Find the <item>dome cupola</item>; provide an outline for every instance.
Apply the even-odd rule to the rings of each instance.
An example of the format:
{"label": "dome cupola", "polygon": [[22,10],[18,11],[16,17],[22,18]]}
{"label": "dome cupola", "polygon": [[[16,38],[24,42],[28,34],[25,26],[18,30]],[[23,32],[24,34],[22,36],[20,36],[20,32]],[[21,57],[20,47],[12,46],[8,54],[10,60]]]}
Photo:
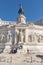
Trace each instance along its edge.
{"label": "dome cupola", "polygon": [[22,4],[20,4],[20,7],[18,11],[19,15],[17,18],[17,23],[26,23],[26,17],[24,16],[24,12],[22,6]]}

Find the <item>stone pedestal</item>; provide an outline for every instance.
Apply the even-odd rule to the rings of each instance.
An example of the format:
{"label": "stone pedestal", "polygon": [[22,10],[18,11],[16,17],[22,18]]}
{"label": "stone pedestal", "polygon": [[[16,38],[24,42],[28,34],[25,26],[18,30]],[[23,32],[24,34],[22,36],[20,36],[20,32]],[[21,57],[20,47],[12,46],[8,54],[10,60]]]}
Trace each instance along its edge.
{"label": "stone pedestal", "polygon": [[11,49],[11,47],[9,46],[5,46],[5,48],[3,52],[6,53],[10,53]]}

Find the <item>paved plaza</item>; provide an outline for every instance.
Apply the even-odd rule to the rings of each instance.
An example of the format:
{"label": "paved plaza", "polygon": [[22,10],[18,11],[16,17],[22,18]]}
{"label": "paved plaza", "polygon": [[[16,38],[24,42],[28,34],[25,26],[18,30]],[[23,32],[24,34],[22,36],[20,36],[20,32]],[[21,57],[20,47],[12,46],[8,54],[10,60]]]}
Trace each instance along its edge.
{"label": "paved plaza", "polygon": [[[39,54],[40,53],[34,54],[30,54],[32,53],[26,54],[28,53],[24,54],[20,53],[13,54],[3,53],[1,54],[0,55],[0,65],[43,65],[43,58],[43,53],[41,53]],[[37,55],[41,55],[42,57],[41,57]]]}

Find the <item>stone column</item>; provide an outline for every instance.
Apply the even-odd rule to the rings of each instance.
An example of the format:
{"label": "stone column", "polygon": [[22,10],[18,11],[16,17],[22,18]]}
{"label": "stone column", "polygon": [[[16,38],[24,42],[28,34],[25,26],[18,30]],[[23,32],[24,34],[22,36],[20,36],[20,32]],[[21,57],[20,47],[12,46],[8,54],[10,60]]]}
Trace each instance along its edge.
{"label": "stone column", "polygon": [[15,30],[15,45],[17,42],[17,30]]}
{"label": "stone column", "polygon": [[23,34],[22,29],[20,33],[21,41],[23,44]]}
{"label": "stone column", "polygon": [[35,43],[38,43],[38,34],[35,34]]}
{"label": "stone column", "polygon": [[25,31],[25,42],[27,45],[28,41],[28,33],[29,35],[28,30],[27,28]]}

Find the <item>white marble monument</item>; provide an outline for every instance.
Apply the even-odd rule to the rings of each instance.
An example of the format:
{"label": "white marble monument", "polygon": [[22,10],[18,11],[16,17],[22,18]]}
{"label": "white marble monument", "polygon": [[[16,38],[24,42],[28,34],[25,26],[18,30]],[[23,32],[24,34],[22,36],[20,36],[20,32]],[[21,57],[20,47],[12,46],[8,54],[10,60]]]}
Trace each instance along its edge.
{"label": "white marble monument", "polygon": [[9,53],[13,45],[14,48],[15,44],[19,44],[17,45],[22,44],[23,46],[24,51],[28,50],[27,49],[27,48],[32,51],[34,51],[43,52],[43,22],[42,24],[43,20],[43,19],[38,22],[36,21],[35,23],[33,22],[28,21],[30,22],[26,22],[26,17],[24,16],[24,12],[22,7],[20,5],[19,12],[18,10],[19,16],[17,18],[16,22],[12,22],[0,20],[0,52],[3,48],[4,49],[3,52],[8,52]]}

